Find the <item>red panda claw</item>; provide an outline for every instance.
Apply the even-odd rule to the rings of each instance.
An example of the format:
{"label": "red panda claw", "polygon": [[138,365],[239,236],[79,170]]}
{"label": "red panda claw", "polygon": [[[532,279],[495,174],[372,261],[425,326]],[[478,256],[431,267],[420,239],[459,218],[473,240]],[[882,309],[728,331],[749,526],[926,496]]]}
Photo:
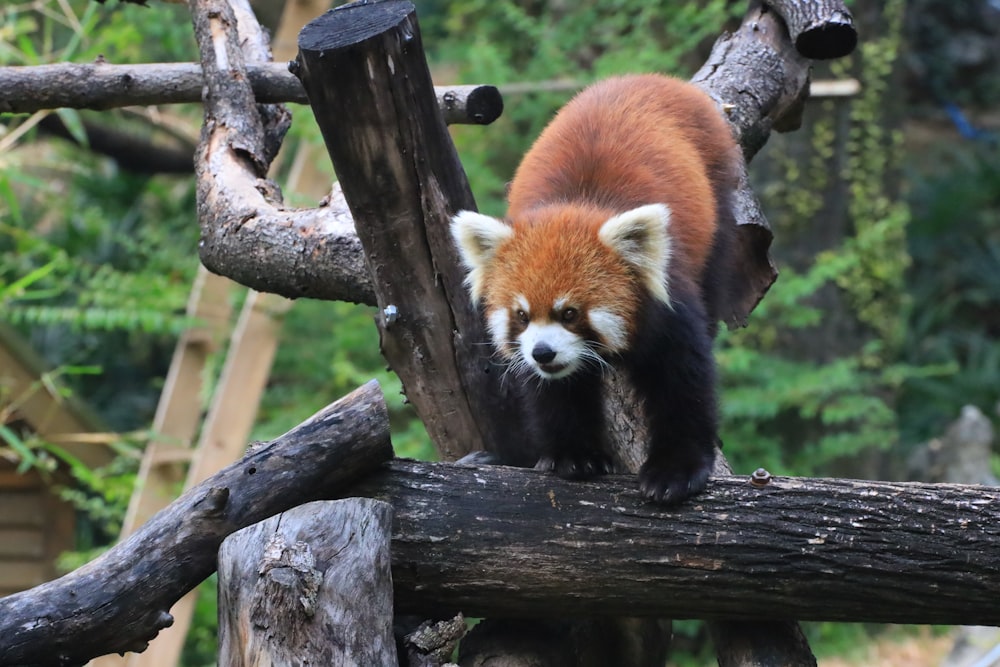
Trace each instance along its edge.
{"label": "red panda claw", "polygon": [[575,455],[549,456],[542,457],[535,465],[535,469],[547,472],[552,472],[565,479],[582,480],[606,474],[612,471],[612,466],[610,461],[604,454],[593,452],[583,454],[575,453]]}

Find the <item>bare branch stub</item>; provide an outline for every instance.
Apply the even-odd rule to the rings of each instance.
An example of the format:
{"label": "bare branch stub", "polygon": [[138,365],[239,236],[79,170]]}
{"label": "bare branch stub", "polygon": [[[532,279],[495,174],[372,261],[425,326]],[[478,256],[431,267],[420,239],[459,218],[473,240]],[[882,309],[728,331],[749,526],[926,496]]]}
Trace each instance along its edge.
{"label": "bare branch stub", "polygon": [[797,50],[802,56],[812,59],[833,59],[848,55],[856,48],[858,37],[852,15],[842,0],[765,0],[767,5],[783,18]]}

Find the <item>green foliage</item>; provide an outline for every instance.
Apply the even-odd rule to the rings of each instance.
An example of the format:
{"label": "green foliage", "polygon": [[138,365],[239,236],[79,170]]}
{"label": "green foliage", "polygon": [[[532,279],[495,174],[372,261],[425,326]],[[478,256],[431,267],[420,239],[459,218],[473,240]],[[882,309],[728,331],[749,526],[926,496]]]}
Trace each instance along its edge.
{"label": "green foliage", "polygon": [[375,308],[339,302],[333,303],[300,299],[286,317],[280,344],[252,437],[263,440],[272,439],[310,416],[327,402],[344,395],[373,378],[379,381],[389,407],[393,444],[398,456],[432,460],[436,455],[423,427],[410,406],[405,404],[399,379],[387,369],[379,352],[377,331],[374,324]]}
{"label": "green foliage", "polygon": [[929,163],[947,166],[927,174],[911,168],[909,175],[913,185],[914,219],[909,231],[909,247],[914,261],[907,278],[908,296],[916,306],[909,313],[902,355],[910,364],[939,365],[951,370],[945,375],[914,378],[904,383],[900,403],[904,431],[912,442],[935,436],[968,403],[988,409],[1000,403],[1000,386],[995,379],[1000,376],[1000,147],[995,142],[938,149]]}
{"label": "green foliage", "polygon": [[[782,266],[781,276],[755,312],[748,329],[721,336],[718,353],[723,381],[723,440],[738,444],[727,451],[735,470],[750,470],[762,465],[772,470],[797,474],[830,474],[831,464],[893,446],[900,439],[895,400],[904,381],[943,373],[947,366],[904,364],[899,358],[909,300],[903,279],[910,262],[905,239],[910,207],[894,190],[901,146],[899,137],[884,130],[889,77],[898,55],[903,3],[895,0],[884,7],[885,31],[863,43],[858,54],[832,64],[835,76],[860,75],[862,93],[850,101],[847,137],[837,134],[837,109],[832,101],[822,103],[800,132],[809,132],[810,144],[803,154],[770,150],[780,176],[761,193],[780,242],[783,233],[804,239],[819,232],[815,225],[833,217],[823,209],[832,204],[824,195],[841,182],[844,211],[853,232],[842,240],[830,235],[832,244],[811,257],[800,254],[790,267]],[[829,166],[837,163],[838,141],[845,159],[840,174]],[[849,350],[839,338],[847,332],[858,342]],[[831,321],[831,317],[849,318],[851,322]]]}

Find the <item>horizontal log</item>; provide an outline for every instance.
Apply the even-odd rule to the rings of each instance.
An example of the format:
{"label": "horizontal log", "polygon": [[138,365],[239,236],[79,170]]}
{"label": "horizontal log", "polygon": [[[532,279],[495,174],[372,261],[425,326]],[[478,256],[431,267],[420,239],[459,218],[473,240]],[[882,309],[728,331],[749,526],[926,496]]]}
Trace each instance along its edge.
{"label": "horizontal log", "polygon": [[394,507],[393,572],[397,612],[523,617],[626,615],[682,618],[1000,625],[1000,489],[980,486],[775,477],[759,488],[741,476],[714,477],[706,492],[674,509],[641,502],[633,476],[611,476],[592,482],[571,482],[526,469],[396,462],[349,491],[389,501]]}
{"label": "horizontal log", "polygon": [[[205,81],[201,65],[197,63],[173,63],[116,65],[101,62],[88,64],[65,63],[33,66],[0,67],[0,112],[29,113],[47,109],[68,108],[104,110],[118,107],[201,102]],[[496,87],[489,85],[466,85],[462,86],[435,86],[435,91],[446,122],[452,124],[489,124],[499,117],[503,108],[502,98]],[[256,101],[262,104],[292,103],[308,104],[308,98],[298,79],[289,72],[287,62],[248,63],[246,70]]]}
{"label": "horizontal log", "polygon": [[88,564],[56,580],[0,600],[0,665],[32,666],[81,665],[91,658],[114,652],[142,651],[158,631],[174,622],[168,611],[173,603],[215,571],[217,552],[226,535],[302,503],[325,498],[392,457],[387,413],[379,385],[374,380],[321,411],[291,431],[269,443],[258,443],[244,458],[191,489],[141,527],[131,537]]}

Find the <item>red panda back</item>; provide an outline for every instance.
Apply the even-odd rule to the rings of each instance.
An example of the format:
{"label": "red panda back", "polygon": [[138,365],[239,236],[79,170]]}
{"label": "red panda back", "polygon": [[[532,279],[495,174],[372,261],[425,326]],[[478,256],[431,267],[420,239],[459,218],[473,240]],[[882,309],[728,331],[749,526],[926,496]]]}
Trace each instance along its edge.
{"label": "red panda back", "polygon": [[516,224],[542,206],[571,202],[617,213],[652,203],[666,203],[671,211],[670,233],[681,272],[699,282],[710,255],[717,224],[717,193],[730,190],[735,186],[736,146],[729,128],[711,98],[691,84],[660,75],[648,74],[611,78],[585,89],[561,110],[537,140],[520,165],[510,187],[508,217]]}

